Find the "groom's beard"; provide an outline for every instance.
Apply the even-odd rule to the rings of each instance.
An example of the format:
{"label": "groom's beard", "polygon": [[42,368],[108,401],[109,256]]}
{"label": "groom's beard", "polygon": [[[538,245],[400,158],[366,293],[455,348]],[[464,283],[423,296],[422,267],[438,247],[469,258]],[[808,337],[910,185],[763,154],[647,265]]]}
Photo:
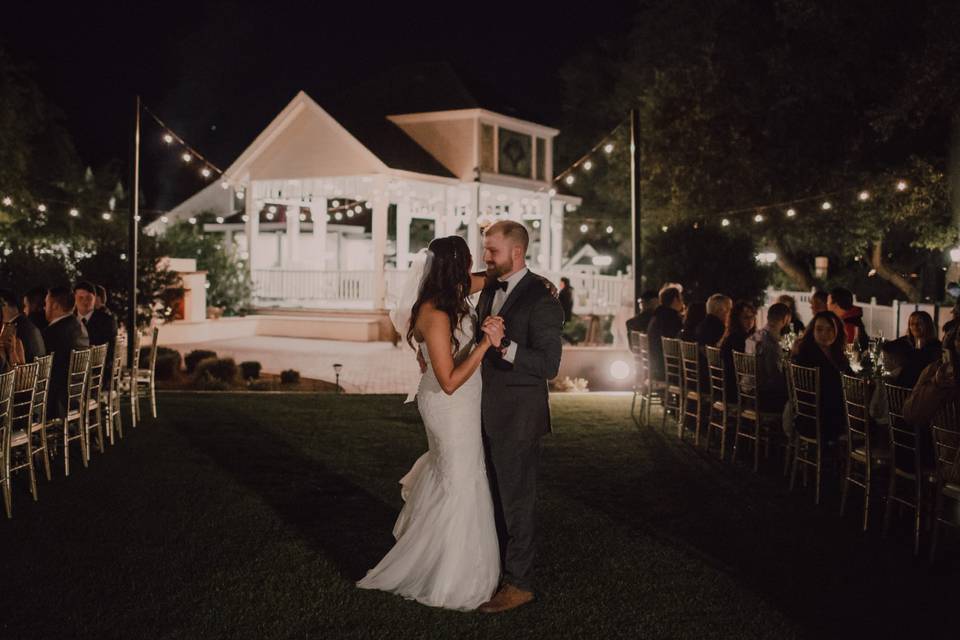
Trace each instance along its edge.
{"label": "groom's beard", "polygon": [[513,271],[513,264],[511,260],[510,262],[498,264],[496,263],[487,263],[486,274],[488,278],[495,279],[499,278]]}

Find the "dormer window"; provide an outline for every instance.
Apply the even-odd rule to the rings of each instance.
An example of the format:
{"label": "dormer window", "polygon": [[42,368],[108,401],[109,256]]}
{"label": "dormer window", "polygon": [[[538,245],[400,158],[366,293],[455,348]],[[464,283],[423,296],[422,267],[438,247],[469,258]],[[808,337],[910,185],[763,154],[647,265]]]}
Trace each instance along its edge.
{"label": "dormer window", "polygon": [[548,148],[547,139],[533,132],[526,132],[487,122],[481,122],[479,140],[479,163],[481,172],[541,181],[547,180],[548,166]]}
{"label": "dormer window", "polygon": [[498,173],[513,176],[525,178],[532,178],[532,136],[503,128],[499,128]]}

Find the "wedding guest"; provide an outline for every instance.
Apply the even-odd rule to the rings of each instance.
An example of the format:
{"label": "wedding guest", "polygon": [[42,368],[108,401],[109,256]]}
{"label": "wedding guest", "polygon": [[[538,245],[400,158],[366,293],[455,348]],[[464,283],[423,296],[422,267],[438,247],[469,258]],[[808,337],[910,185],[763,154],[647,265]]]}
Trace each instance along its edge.
{"label": "wedding guest", "polygon": [[25,359],[23,345],[16,335],[16,327],[10,323],[3,323],[0,327],[0,374],[10,371],[13,367],[25,363]]}
{"label": "wedding guest", "polygon": [[89,348],[89,339],[80,322],[74,314],[74,296],[69,287],[57,286],[49,290],[46,296],[46,314],[49,324],[42,332],[47,353],[54,354],[48,393],[48,415],[52,418],[63,418],[65,414],[68,388],[67,383],[71,350]]}
{"label": "wedding guest", "polygon": [[42,331],[47,325],[45,310],[45,298],[48,291],[42,287],[35,287],[27,292],[24,296],[23,301],[23,308],[24,312],[37,328]]}
{"label": "wedding guest", "polygon": [[689,305],[683,315],[683,320],[682,329],[679,337],[683,341],[696,342],[696,328],[703,322],[707,315],[706,303],[702,302],[694,302]]}
{"label": "wedding guest", "polygon": [[571,286],[569,278],[565,277],[562,277],[558,297],[564,316],[564,324],[568,323],[572,319],[574,302],[573,295],[573,289]]}
{"label": "wedding guest", "polygon": [[696,329],[696,342],[702,347],[710,346],[714,347],[718,346],[722,339],[726,330],[726,326],[733,304],[731,297],[718,293],[710,296],[707,301],[706,306],[707,315]]}
{"label": "wedding guest", "polygon": [[724,335],[720,346],[724,367],[725,388],[727,392],[728,402],[735,402],[739,398],[733,354],[734,350],[745,354],[747,339],[754,333],[756,325],[756,307],[748,301],[738,301],[732,308]]}
{"label": "wedding guest", "polygon": [[791,315],[789,326],[795,334],[799,335],[805,330],[805,325],[802,320],[800,320],[796,307],[796,301],[794,297],[786,294],[778,296],[777,303],[783,304],[787,306]]}
{"label": "wedding guest", "polygon": [[907,376],[915,383],[925,368],[941,358],[942,344],[937,337],[936,328],[929,313],[917,310],[909,316],[907,333],[898,340],[909,346],[909,357],[905,367]]}
{"label": "wedding guest", "polygon": [[870,402],[870,414],[877,423],[889,424],[887,398],[882,386],[886,384],[908,388],[912,388],[916,382],[916,377],[911,378],[905,370],[912,354],[912,348],[901,339],[885,341],[881,346],[884,372],[881,376],[881,383],[877,388],[877,392],[872,394]]}
{"label": "wedding guest", "polygon": [[641,294],[640,303],[640,313],[626,322],[627,332],[632,331],[647,332],[649,323],[652,319],[654,314],[660,303],[660,299],[658,293],[652,290],[647,290]]}
{"label": "wedding guest", "polygon": [[847,360],[845,352],[845,335],[837,328],[841,326],[835,315],[829,311],[824,311],[815,315],[810,326],[799,342],[791,362],[804,367],[818,368],[820,375],[820,404],[819,409],[824,439],[828,442],[836,440],[840,433],[844,423],[844,407],[843,403],[842,374],[852,375],[852,371]]}
{"label": "wedding guest", "polygon": [[811,311],[814,316],[819,313],[828,310],[828,300],[829,296],[827,292],[820,290],[816,290],[810,298]]}
{"label": "wedding guest", "polygon": [[649,340],[650,368],[651,376],[656,380],[663,380],[664,376],[662,342],[662,338],[677,338],[682,330],[682,321],[681,312],[684,307],[682,291],[676,287],[666,287],[659,292],[659,303],[647,328],[647,333]]}
{"label": "wedding guest", "polygon": [[947,335],[953,332],[960,324],[960,298],[958,300],[950,312],[952,317],[953,318],[945,323],[942,329],[942,334],[945,340]]}
{"label": "wedding guest", "polygon": [[[113,353],[118,330],[116,319],[113,315],[104,309],[96,307],[97,287],[86,281],[80,281],[74,288],[76,313],[87,332],[91,346],[108,345],[106,357],[106,363],[112,362]],[[112,373],[112,367],[104,366],[104,382],[109,381]]]}
{"label": "wedding guest", "polygon": [[831,290],[828,299],[828,309],[843,321],[846,344],[855,344],[862,351],[866,350],[869,340],[863,320],[863,312],[861,308],[854,305],[853,293],[849,289],[838,287]]}
{"label": "wedding guest", "polygon": [[[906,400],[903,409],[904,419],[916,428],[918,433],[918,455],[930,465],[934,462],[935,455],[931,447],[932,441],[930,426],[933,419],[944,406],[960,397],[960,330],[955,330],[945,338],[941,359],[937,362],[930,364],[922,373],[919,380]],[[955,464],[951,475],[945,479],[950,482],[960,483],[960,471]]]}
{"label": "wedding guest", "polygon": [[21,312],[17,297],[12,291],[0,288],[0,311],[4,323],[12,323],[16,328],[16,335],[23,345],[25,362],[33,362],[35,358],[45,356],[46,352],[41,333],[29,318]]}
{"label": "wedding guest", "polygon": [[792,315],[789,307],[782,303],[775,303],[768,308],[766,316],[767,320],[765,327],[754,334],[747,342],[747,352],[753,351],[756,357],[759,397],[759,407],[762,412],[777,413],[782,412],[788,398],[785,374],[783,368],[783,350],[780,343],[782,334],[789,325]]}

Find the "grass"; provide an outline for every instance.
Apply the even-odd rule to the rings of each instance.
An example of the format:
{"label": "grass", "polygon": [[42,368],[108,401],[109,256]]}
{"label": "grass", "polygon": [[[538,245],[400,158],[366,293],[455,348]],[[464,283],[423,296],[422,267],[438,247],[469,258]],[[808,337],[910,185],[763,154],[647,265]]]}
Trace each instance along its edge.
{"label": "grass", "polygon": [[[430,609],[388,594],[357,590],[352,584],[389,549],[392,524],[401,506],[397,481],[426,446],[418,413],[395,397],[311,395],[161,395],[161,419],[128,431],[126,439],[68,477],[40,482],[40,502],[34,504],[17,478],[13,521],[0,522],[0,539],[6,551],[0,564],[0,637],[7,638],[448,638],[636,638],[912,637],[924,626],[930,638],[948,636],[935,626],[956,596],[956,572],[943,565],[933,570],[911,556],[906,516],[891,540],[857,530],[857,498],[847,518],[839,518],[833,492],[818,509],[805,489],[790,495],[773,462],[761,475],[722,462],[657,429],[637,429],[628,419],[629,396],[553,396],[555,432],[544,440],[539,507],[538,603],[494,617]],[[957,536],[947,536],[947,556],[958,556]]]}

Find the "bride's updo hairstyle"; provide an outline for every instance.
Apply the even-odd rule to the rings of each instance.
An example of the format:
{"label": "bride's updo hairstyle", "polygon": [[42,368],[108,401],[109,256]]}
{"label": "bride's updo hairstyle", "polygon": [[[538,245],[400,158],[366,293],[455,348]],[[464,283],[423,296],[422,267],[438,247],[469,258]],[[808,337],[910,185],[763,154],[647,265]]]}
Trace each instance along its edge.
{"label": "bride's updo hairstyle", "polygon": [[458,235],[434,239],[430,244],[428,250],[433,254],[428,271],[424,277],[417,299],[412,308],[407,337],[408,343],[415,349],[413,340],[414,330],[422,304],[429,301],[439,310],[445,313],[449,318],[452,340],[455,351],[459,351],[460,345],[455,333],[463,317],[469,313],[468,297],[470,293],[471,281],[470,273],[471,257],[466,241]]}

